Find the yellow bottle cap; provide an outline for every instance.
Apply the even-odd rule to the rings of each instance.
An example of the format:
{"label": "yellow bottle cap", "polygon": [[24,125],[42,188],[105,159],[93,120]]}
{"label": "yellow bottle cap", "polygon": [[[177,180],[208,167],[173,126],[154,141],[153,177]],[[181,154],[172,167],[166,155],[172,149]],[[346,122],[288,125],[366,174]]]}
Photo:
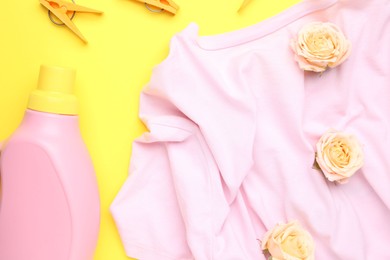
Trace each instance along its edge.
{"label": "yellow bottle cap", "polygon": [[75,80],[76,71],[74,69],[41,65],[38,83],[38,88],[31,93],[29,99],[28,108],[39,111],[53,113],[57,114],[76,115],[78,114],[78,105],[76,96],[72,94],[73,87]]}

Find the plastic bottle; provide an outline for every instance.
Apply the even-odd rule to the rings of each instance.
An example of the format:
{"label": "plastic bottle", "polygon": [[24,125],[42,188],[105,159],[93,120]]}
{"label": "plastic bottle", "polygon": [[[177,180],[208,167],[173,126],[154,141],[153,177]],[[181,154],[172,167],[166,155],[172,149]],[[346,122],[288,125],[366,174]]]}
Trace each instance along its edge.
{"label": "plastic bottle", "polygon": [[27,110],[20,126],[8,141],[4,143],[0,161],[1,192],[0,197],[0,260],[85,260],[93,258],[98,236],[100,219],[100,204],[97,183],[91,159],[80,134],[77,112],[77,99],[72,93],[75,76],[75,70],[57,67],[41,66],[38,85],[38,89],[31,93]]}

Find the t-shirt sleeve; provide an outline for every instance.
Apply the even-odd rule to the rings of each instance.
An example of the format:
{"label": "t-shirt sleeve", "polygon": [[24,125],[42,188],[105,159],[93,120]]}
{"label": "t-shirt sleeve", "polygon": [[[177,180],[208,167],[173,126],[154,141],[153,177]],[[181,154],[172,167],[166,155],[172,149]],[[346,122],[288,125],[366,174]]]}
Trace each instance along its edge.
{"label": "t-shirt sleeve", "polygon": [[220,185],[218,170],[215,164],[198,126],[183,114],[173,103],[167,94],[174,84],[174,70],[175,56],[172,49],[169,57],[161,64],[155,68],[150,81],[141,93],[140,108],[140,117],[149,130],[134,142],[130,164],[129,176],[113,202],[110,208],[128,256],[140,259],[212,259],[212,234],[215,230],[213,223],[214,219],[227,214],[228,206],[220,203],[223,195]]}

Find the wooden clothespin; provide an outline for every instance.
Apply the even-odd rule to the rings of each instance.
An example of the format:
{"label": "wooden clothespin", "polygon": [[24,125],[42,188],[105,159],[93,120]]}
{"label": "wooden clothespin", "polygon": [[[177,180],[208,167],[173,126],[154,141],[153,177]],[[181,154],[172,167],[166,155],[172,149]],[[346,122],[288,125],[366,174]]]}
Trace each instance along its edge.
{"label": "wooden clothespin", "polygon": [[244,0],[240,7],[237,11],[238,12],[239,12],[251,1],[249,0]]}
{"label": "wooden clothespin", "polygon": [[104,12],[100,11],[78,5],[73,3],[60,0],[39,0],[41,4],[49,10],[49,14],[52,13],[70,29],[82,40],[86,43],[88,43],[86,39],[81,33],[71,20],[70,14],[71,15],[72,15],[76,12],[91,13],[96,13],[100,14]]}
{"label": "wooden clothespin", "polygon": [[166,11],[173,14],[173,15],[176,14],[179,8],[179,6],[172,0],[135,0],[139,2],[145,3],[146,6],[150,11],[154,11],[152,9],[147,6],[152,6],[155,8],[159,8],[159,11],[165,10]]}

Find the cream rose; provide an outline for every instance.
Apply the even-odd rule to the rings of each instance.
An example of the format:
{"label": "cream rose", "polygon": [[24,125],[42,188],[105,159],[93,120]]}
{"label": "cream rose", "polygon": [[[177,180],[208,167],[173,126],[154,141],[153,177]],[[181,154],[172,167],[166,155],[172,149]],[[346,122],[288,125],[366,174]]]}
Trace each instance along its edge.
{"label": "cream rose", "polygon": [[297,221],[293,221],[286,224],[278,224],[271,230],[266,233],[262,241],[262,250],[268,250],[268,251],[272,257],[272,260],[314,260],[314,243],[313,239],[310,234],[299,225]]}
{"label": "cream rose", "polygon": [[292,40],[291,45],[292,48],[295,53],[295,60],[298,62],[300,69],[317,72],[323,72],[329,67],[333,68],[344,62],[350,53],[351,44],[336,25],[328,22],[327,23],[317,22],[313,22],[304,26],[298,33],[297,38]]}
{"label": "cream rose", "polygon": [[335,181],[339,183],[343,183],[347,182],[349,177],[350,177],[363,166],[364,162],[363,150],[355,136],[334,130],[330,130],[321,137],[316,146],[317,151],[316,154],[316,160],[325,177],[330,181]]}

